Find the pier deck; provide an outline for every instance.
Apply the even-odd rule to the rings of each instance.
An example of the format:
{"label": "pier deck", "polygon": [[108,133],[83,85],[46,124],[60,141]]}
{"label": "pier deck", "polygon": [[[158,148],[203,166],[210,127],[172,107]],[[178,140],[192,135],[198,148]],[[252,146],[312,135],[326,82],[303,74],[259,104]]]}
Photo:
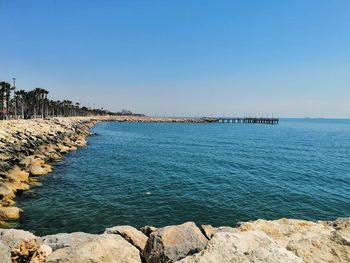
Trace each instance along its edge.
{"label": "pier deck", "polygon": [[244,123],[263,124],[270,124],[274,125],[275,124],[279,124],[279,118],[264,118],[246,117],[242,118],[236,117],[220,117],[219,119],[218,117],[218,122],[223,123]]}

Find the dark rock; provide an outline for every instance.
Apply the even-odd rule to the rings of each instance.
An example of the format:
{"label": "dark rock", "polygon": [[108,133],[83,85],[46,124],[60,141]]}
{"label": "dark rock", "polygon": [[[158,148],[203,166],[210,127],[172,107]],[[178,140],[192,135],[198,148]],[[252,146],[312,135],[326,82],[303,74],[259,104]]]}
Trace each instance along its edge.
{"label": "dark rock", "polygon": [[141,233],[142,232],[147,236],[148,236],[153,232],[157,230],[159,228],[157,228],[153,226],[147,226],[149,225],[145,226],[141,228],[140,229]]}

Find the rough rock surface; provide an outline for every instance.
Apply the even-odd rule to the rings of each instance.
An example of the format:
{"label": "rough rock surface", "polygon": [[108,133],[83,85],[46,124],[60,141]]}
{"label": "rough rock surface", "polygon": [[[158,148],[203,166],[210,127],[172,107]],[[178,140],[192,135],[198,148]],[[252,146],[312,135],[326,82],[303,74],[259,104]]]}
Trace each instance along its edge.
{"label": "rough rock surface", "polygon": [[74,150],[78,147],[86,145],[86,138],[89,134],[89,129],[96,121],[89,118],[55,118],[57,119],[45,120],[40,119],[30,120],[22,120],[0,121],[0,220],[6,221],[11,220],[18,219],[20,210],[13,206],[15,202],[12,200],[16,193],[29,190],[32,185],[38,185],[36,177],[52,172],[52,167],[47,162],[60,159],[63,152]]}
{"label": "rough rock surface", "polygon": [[[27,241],[22,241],[17,244],[11,251],[11,258],[13,262],[30,262],[35,259],[34,254],[36,254],[37,250],[39,249],[40,245],[36,240],[31,240]],[[45,258],[40,261],[44,262]],[[39,260],[38,257],[37,260]]]}
{"label": "rough rock surface", "polygon": [[4,243],[0,241],[0,258],[2,261],[0,262],[7,263],[11,263],[11,255],[9,247],[4,244]]}
{"label": "rough rock surface", "polygon": [[54,250],[55,250],[67,247],[74,247],[83,242],[85,242],[93,240],[96,236],[97,235],[87,233],[79,232],[76,232],[72,233],[63,233],[52,235],[48,235],[41,238],[42,243],[49,246]]}
{"label": "rough rock surface", "polygon": [[234,228],[225,226],[221,227],[214,227],[210,225],[201,225],[201,227],[200,227],[204,235],[209,239],[216,233],[219,232],[235,232],[235,230]]}
{"label": "rough rock surface", "polygon": [[163,262],[173,262],[181,259],[187,256],[200,251],[205,247],[208,240],[206,238],[201,232],[199,228],[192,222],[188,222],[181,225],[166,226],[155,231],[151,233],[146,244],[143,255],[146,261],[150,263]]}
{"label": "rough rock surface", "polygon": [[277,243],[301,258],[306,262],[350,262],[350,247],[346,240],[346,236],[350,229],[349,219],[339,219],[332,223],[322,222],[313,222],[302,220],[296,220],[283,218],[275,221],[258,220],[254,222],[246,223],[242,224],[238,229],[243,232],[248,231],[260,230],[267,234],[272,239],[276,241]]}
{"label": "rough rock surface", "polygon": [[278,263],[282,262],[297,263],[303,262],[303,260],[285,248],[280,246],[273,240],[268,237],[264,232],[258,231],[250,231],[248,232],[235,233],[229,232],[219,232],[214,235],[204,250],[197,254],[186,258],[180,261],[182,263],[190,263],[219,262],[223,263],[236,262],[255,262]]}
{"label": "rough rock surface", "polygon": [[117,234],[121,236],[130,243],[140,250],[141,253],[144,250],[148,237],[140,231],[135,228],[131,226],[123,225],[125,226],[118,226],[110,228],[107,228],[105,231],[106,234]]}
{"label": "rough rock surface", "polygon": [[20,212],[19,208],[15,207],[0,207],[0,219],[3,220],[11,220],[18,219],[19,217]]}
{"label": "rough rock surface", "polygon": [[213,227],[209,225],[202,225],[203,232],[210,237],[209,242],[194,223],[190,222],[180,225],[163,227],[152,232],[148,238],[142,254],[134,235],[140,235],[140,231],[128,226],[117,226],[106,230],[104,234],[91,234],[79,232],[67,234],[65,233],[38,237],[29,232],[15,229],[0,229],[0,262],[10,262],[12,257],[13,262],[126,262],[179,262],[183,263],[234,262],[246,263],[251,262],[272,263],[276,262],[307,263],[346,263],[350,262],[350,244],[349,240],[350,226],[350,218],[341,218],[334,221],[323,221],[315,222],[283,218],[275,221],[258,220],[253,222],[242,223],[239,227]]}
{"label": "rough rock surface", "polygon": [[16,245],[22,241],[28,241],[38,239],[35,235],[27,231],[16,229],[0,229],[0,241],[2,241],[4,245],[5,245],[11,249],[16,246]]}
{"label": "rough rock surface", "polygon": [[141,226],[140,231],[146,235],[147,236],[148,236],[153,232],[157,230],[159,228],[157,228],[153,226],[147,226],[149,225],[142,227]]}
{"label": "rough rock surface", "polygon": [[72,247],[66,247],[55,251],[47,258],[47,262],[87,263],[99,262],[118,263],[141,263],[140,255],[138,250],[119,235],[111,235],[105,234],[96,236],[91,240],[82,242]]}

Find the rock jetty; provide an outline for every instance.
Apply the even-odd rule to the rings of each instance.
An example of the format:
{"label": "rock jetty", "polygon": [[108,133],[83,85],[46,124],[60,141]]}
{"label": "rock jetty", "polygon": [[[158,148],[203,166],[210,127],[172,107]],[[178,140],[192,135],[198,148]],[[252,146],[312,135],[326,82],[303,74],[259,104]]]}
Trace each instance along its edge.
{"label": "rock jetty", "polygon": [[22,120],[0,121],[0,218],[2,225],[5,221],[18,219],[20,213],[20,209],[14,206],[15,202],[13,199],[16,194],[30,189],[31,186],[38,184],[40,176],[51,172],[53,168],[49,163],[61,159],[63,154],[77,149],[86,145],[86,137],[90,134],[89,129],[96,121],[91,119],[69,118],[59,118],[61,119],[44,120],[40,119],[32,120]]}
{"label": "rock jetty", "polygon": [[39,237],[29,232],[15,229],[0,229],[0,258],[2,263],[19,262],[46,262],[87,263],[91,262],[140,263],[144,262],[149,263],[175,262],[184,263],[240,263],[251,262],[278,263],[282,262],[295,263],[330,263],[350,262],[350,218],[341,218],[334,221],[321,221],[315,222],[282,218],[274,221],[259,220],[252,222],[241,223],[238,227],[215,227],[208,225],[197,226],[192,222],[159,228],[149,226],[139,229],[128,226],[118,226],[106,229],[104,233],[98,234],[92,234],[79,232],[73,233],[64,233]]}

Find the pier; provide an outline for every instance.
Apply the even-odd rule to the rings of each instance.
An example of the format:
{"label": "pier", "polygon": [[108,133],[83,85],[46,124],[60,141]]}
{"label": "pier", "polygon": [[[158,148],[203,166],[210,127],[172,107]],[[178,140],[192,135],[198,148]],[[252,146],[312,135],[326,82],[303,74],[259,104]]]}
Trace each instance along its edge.
{"label": "pier", "polygon": [[219,119],[218,117],[218,122],[223,123],[244,123],[263,124],[269,124],[274,125],[279,124],[279,118],[265,118],[247,117],[242,118],[236,117],[220,117]]}

